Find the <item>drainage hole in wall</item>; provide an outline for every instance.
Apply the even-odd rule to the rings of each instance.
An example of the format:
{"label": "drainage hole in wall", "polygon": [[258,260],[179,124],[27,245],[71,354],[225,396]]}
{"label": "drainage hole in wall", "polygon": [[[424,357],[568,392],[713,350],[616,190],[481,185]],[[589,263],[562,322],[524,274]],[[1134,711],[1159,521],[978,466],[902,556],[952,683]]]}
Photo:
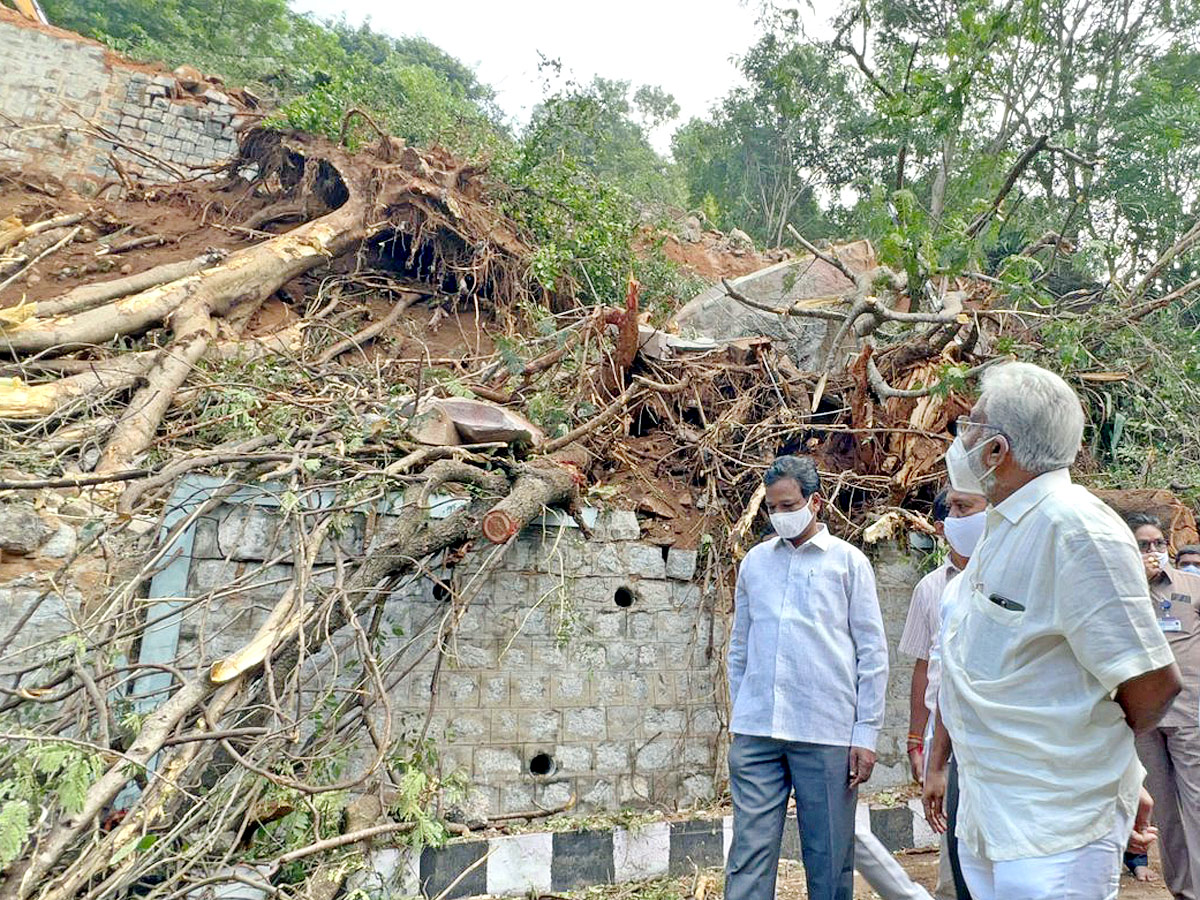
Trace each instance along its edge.
{"label": "drainage hole in wall", "polygon": [[553,759],[549,754],[543,753],[538,753],[531,758],[529,765],[529,769],[530,773],[536,776],[544,776],[552,774],[555,769],[555,764]]}
{"label": "drainage hole in wall", "polygon": [[433,584],[432,594],[435,601],[442,603],[448,602],[452,596],[451,590],[447,587],[445,583],[438,581]]}
{"label": "drainage hole in wall", "polygon": [[615,605],[621,608],[628,608],[632,606],[634,601],[634,594],[628,587],[622,586],[615,591],[614,598]]}

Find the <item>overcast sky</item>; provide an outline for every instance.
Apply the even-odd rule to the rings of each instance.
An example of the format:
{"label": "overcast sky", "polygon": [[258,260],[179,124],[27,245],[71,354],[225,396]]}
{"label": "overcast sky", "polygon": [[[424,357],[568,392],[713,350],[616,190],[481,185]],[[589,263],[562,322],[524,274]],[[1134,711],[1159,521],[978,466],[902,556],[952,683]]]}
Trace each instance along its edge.
{"label": "overcast sky", "polygon": [[[544,80],[538,71],[539,53],[561,61],[565,71],[578,82],[589,82],[593,75],[664,87],[681,105],[681,121],[703,114],[741,79],[732,58],[745,52],[756,39],[759,3],[736,0],[611,0],[597,4],[555,0],[455,0],[441,4],[378,3],[367,0],[292,0],[293,8],[326,19],[344,15],[355,26],[369,16],[373,28],[393,36],[419,34],[477,70],[478,77],[495,88],[500,106],[515,122],[525,122],[532,107],[542,98]],[[671,125],[651,137],[660,151],[668,150]],[[816,0],[817,9],[831,6],[831,0]]]}

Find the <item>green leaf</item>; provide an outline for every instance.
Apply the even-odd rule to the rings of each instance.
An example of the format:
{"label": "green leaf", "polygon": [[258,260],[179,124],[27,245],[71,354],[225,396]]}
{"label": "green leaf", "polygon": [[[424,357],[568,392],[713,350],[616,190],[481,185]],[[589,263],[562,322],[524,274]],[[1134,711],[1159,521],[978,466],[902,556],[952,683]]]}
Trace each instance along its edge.
{"label": "green leaf", "polygon": [[30,824],[30,804],[24,800],[9,800],[0,809],[0,867],[5,867],[19,856],[28,835]]}

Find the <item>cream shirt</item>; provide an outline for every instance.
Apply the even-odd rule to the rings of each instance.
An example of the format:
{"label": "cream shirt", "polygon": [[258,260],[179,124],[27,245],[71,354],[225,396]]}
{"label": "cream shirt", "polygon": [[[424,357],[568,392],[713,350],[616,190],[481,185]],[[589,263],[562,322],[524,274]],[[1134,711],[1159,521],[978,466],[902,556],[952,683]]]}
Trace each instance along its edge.
{"label": "cream shirt", "polygon": [[985,534],[962,576],[947,587],[958,594],[948,607],[943,640],[943,671],[939,704],[962,773],[957,835],[978,857],[998,861],[1044,856],[1079,848],[1112,832],[1120,816],[1132,818],[1144,773],[1134,751],[1134,736],[1112,694],[1121,683],[1173,662],[1171,651],[1155,619],[1137,546],[1128,528],[1109,507],[1072,481],[1065,469],[1041,475],[988,511]]}

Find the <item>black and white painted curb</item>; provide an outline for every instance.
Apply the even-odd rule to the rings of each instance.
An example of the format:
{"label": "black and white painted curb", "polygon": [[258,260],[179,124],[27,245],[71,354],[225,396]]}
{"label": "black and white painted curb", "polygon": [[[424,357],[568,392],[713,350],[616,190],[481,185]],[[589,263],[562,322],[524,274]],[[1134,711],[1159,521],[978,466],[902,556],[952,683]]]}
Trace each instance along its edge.
{"label": "black and white painted curb", "polygon": [[[694,869],[721,866],[726,861],[732,839],[732,816],[646,824],[638,827],[536,833],[454,842],[438,849],[426,848],[419,853],[393,848],[372,850],[368,868],[352,877],[352,885],[375,897],[398,893],[442,900],[478,895],[508,896],[565,891],[597,884],[620,883],[693,873]],[[907,806],[876,810],[860,802],[855,819],[859,831],[869,829],[891,851],[936,845],[937,839],[923,818],[919,800],[911,800]],[[799,860],[800,850],[796,819],[789,815],[784,833],[783,857]]]}

